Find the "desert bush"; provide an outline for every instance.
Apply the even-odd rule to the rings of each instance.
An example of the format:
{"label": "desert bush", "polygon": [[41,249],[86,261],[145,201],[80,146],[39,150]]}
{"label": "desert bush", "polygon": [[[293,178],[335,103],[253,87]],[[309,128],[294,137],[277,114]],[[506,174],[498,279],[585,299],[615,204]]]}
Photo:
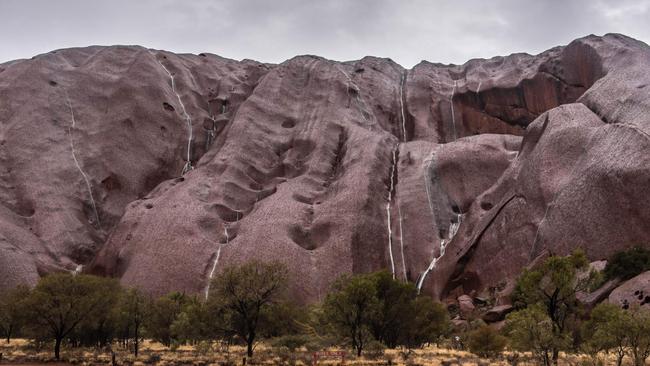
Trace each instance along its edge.
{"label": "desert bush", "polygon": [[625,251],[618,252],[609,259],[605,269],[605,276],[608,280],[618,278],[625,280],[629,279],[645,271],[650,270],[650,250],[640,247],[636,247]]}
{"label": "desert bush", "polygon": [[201,341],[194,346],[195,350],[198,354],[202,355],[206,355],[212,352],[213,350],[213,346],[212,341],[210,341],[204,340],[206,341]]}
{"label": "desert bush", "polygon": [[292,352],[306,345],[310,340],[308,336],[296,334],[297,335],[287,335],[275,338],[271,340],[272,347],[276,348],[285,347]]}
{"label": "desert bush", "polygon": [[383,357],[385,352],[386,346],[380,342],[375,340],[371,340],[365,347],[365,356],[370,359],[375,360],[379,359]]}
{"label": "desert bush", "polygon": [[335,346],[337,343],[336,339],[326,335],[324,336],[310,336],[308,342],[304,346],[310,354],[311,353],[321,351],[327,348]]}
{"label": "desert bush", "polygon": [[157,353],[150,353],[144,361],[144,363],[149,364],[156,364],[160,362],[161,360],[161,356]]}
{"label": "desert bush", "polygon": [[494,358],[502,353],[507,343],[507,338],[501,335],[496,330],[486,325],[484,325],[469,333],[468,338],[468,345],[470,352],[484,358]]}

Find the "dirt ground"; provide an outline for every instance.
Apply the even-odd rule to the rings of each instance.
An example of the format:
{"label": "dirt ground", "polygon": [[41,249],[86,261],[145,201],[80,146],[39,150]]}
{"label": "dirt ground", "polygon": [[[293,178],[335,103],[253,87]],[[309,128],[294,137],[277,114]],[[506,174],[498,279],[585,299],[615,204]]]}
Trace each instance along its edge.
{"label": "dirt ground", "polygon": [[[181,346],[173,350],[154,342],[144,342],[139,355],[136,359],[126,348],[114,347],[117,365],[143,366],[148,365],[175,366],[187,365],[198,366],[233,366],[242,365],[245,354],[245,347],[235,346],[226,347],[216,344],[205,347]],[[389,349],[382,352],[369,352],[359,359],[346,350],[345,365],[374,366],[390,365],[395,366],[444,366],[448,365],[479,366],[496,365],[507,366],[511,364],[512,353],[507,353],[498,359],[482,359],[468,352],[436,347],[432,347],[412,351],[406,358],[402,350]],[[74,348],[64,348],[61,352],[62,362],[54,362],[51,347],[39,349],[24,340],[14,340],[10,344],[0,343],[0,352],[4,353],[0,365],[15,365],[28,366],[111,365],[111,353],[105,350]],[[245,361],[249,365],[272,365],[311,366],[313,361],[313,353],[304,349],[291,352],[286,349],[275,349],[260,343],[256,348],[254,357]],[[342,349],[329,349],[330,354],[326,354],[319,358],[318,365],[328,366],[341,365],[341,359],[338,354]],[[559,365],[566,366],[591,364],[585,356],[563,355]],[[525,355],[520,355],[518,366],[526,366],[535,364]],[[603,359],[605,365],[610,364],[611,359]]]}

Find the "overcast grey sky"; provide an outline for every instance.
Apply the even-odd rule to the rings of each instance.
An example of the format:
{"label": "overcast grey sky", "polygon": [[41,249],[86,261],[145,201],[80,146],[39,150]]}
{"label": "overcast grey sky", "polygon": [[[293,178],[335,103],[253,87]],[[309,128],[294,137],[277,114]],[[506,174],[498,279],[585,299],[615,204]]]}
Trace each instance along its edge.
{"label": "overcast grey sky", "polygon": [[453,1],[431,0],[338,0],[326,1],[290,0],[130,0],[93,1],[89,0],[0,0],[0,62],[28,57],[55,49],[90,45],[137,44],[152,48],[191,53],[208,52],[235,59],[249,58],[267,62],[280,62],[299,54],[314,54],[337,60],[357,59],[367,55],[389,57],[408,68],[422,60],[447,63],[462,63],[471,58],[504,55],[516,52],[538,53],[553,46],[567,43],[576,38],[591,34],[622,33],[650,43],[650,0],[563,0],[459,0]]}

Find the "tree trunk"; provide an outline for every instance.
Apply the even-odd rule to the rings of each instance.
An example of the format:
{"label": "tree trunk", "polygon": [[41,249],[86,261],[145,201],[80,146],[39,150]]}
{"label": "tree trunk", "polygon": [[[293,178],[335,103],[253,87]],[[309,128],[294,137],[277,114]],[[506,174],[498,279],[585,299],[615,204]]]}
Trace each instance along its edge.
{"label": "tree trunk", "polygon": [[559,350],[557,349],[553,349],[553,354],[552,358],[553,362],[553,365],[558,365],[559,354]]}
{"label": "tree trunk", "polygon": [[255,332],[251,331],[248,336],[247,339],[247,355],[250,359],[253,355],[253,346],[255,338]]}
{"label": "tree trunk", "polygon": [[247,355],[249,358],[252,357],[253,353],[252,341],[248,340],[247,343]]}
{"label": "tree trunk", "polygon": [[135,326],[134,334],[135,338],[134,339],[134,354],[136,358],[137,358],[139,350],[139,338],[138,325]]}
{"label": "tree trunk", "polygon": [[60,358],[60,349],[62,338],[60,337],[56,337],[55,342],[55,349],[54,347],[55,359],[58,361]]}

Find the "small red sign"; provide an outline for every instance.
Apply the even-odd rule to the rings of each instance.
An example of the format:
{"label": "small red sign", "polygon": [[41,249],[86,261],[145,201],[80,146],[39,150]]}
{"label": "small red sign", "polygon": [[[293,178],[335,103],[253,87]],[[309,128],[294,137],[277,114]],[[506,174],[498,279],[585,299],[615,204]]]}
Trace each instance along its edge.
{"label": "small red sign", "polygon": [[312,365],[317,366],[317,363],[319,359],[324,358],[333,358],[340,357],[341,359],[341,365],[345,364],[345,360],[346,352],[344,351],[322,351],[320,352],[314,352],[313,355],[313,361]]}

